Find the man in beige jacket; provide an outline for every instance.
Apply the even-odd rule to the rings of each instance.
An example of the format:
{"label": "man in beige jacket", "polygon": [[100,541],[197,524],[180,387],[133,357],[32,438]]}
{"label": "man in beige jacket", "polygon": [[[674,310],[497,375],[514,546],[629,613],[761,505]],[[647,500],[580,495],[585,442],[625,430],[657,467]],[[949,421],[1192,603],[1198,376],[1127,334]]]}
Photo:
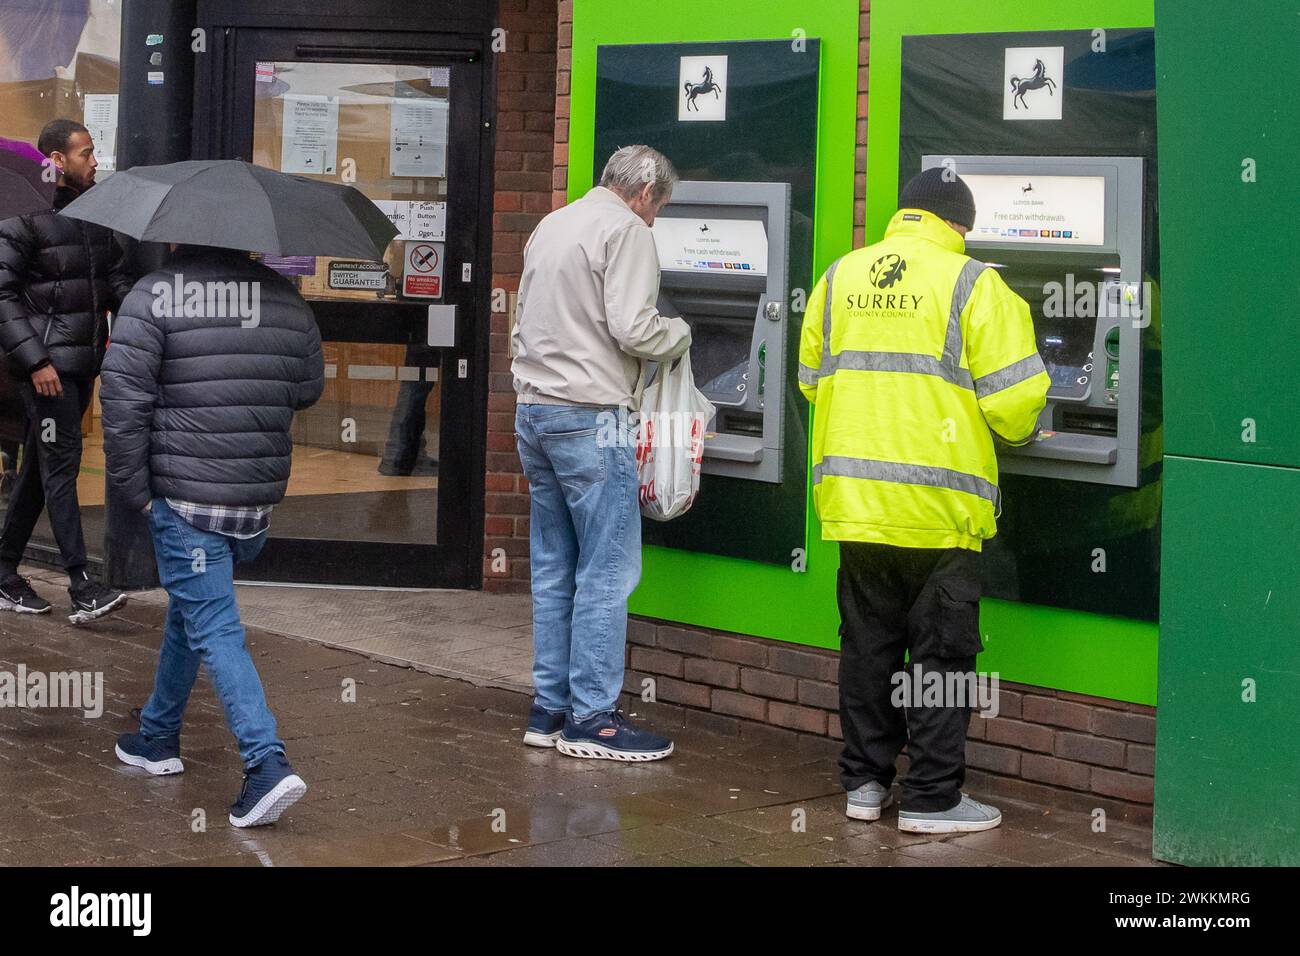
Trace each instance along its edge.
{"label": "man in beige jacket", "polygon": [[658,313],[659,265],[651,226],[678,179],[668,158],[645,145],[620,148],[608,161],[599,184],[577,201],[546,216],[527,242],[513,336],[517,446],[531,492],[530,530],[535,696],[523,742],[583,758],[647,761],[667,757],[674,747],[669,739],[632,726],[616,707],[623,680],[628,598],[639,580],[641,539],[634,434],[628,434],[627,419],[641,360],[672,359],[688,350],[692,336],[685,320]]}

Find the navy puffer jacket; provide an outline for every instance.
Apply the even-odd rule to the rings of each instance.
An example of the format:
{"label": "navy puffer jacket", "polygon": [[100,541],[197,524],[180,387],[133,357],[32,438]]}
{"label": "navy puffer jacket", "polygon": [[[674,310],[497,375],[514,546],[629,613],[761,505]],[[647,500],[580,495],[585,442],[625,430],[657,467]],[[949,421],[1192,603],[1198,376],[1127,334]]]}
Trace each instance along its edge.
{"label": "navy puffer jacket", "polygon": [[288,280],[244,254],[220,249],[174,255],[165,268],[141,278],[124,300],[115,321],[100,383],[108,480],[127,505],[140,510],[154,497],[236,506],[277,504],[284,496],[291,467],[293,412],[314,404],[323,392],[324,374],[320,335],[311,309]]}

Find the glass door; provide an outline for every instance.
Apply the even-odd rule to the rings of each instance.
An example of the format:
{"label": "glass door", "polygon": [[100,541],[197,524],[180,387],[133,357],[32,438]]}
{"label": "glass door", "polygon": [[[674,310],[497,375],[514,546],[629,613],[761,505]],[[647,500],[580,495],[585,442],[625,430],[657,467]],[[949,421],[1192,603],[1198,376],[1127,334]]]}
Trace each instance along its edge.
{"label": "glass door", "polygon": [[286,498],[273,512],[267,548],[245,575],[256,579],[360,585],[463,587],[477,583],[481,552],[482,495],[473,476],[482,472],[481,384],[488,370],[475,360],[479,217],[481,64],[474,51],[438,50],[419,35],[328,31],[237,30],[229,53],[223,153],[283,172],[353,185],[389,215],[400,231],[381,260],[368,262],[337,256],[263,257],[264,262],[290,279],[314,309],[324,342],[327,384],[320,402],[295,417],[293,467]]}

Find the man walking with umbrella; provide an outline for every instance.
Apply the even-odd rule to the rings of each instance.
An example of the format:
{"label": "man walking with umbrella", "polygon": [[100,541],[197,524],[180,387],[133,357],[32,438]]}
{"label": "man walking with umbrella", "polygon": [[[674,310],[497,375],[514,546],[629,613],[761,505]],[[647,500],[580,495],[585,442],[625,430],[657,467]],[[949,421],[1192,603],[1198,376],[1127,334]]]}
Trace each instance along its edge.
{"label": "man walking with umbrella", "polygon": [[160,579],[170,598],[153,692],[141,712],[139,732],[121,735],[115,750],[121,761],[159,775],[183,772],[179,738],[185,709],[200,666],[206,666],[239,747],[246,778],[228,819],[235,828],[271,824],[308,789],[289,764],[240,623],[233,578],[234,563],[254,560],[267,539],[272,509],[285,495],[291,467],[293,414],[317,402],[325,385],[321,341],[312,310],[289,281],[238,249],[291,254],[336,254],[378,260],[396,230],[368,200],[350,188],[291,177],[232,160],[139,167],[115,175],[112,191],[67,213],[120,224],[133,236],[172,243],[173,254],[165,266],[140,280],[122,304],[104,368],[102,393],[108,482],[115,495],[130,509],[148,512]]}
{"label": "man walking with umbrella", "polygon": [[81,421],[89,404],[107,338],[106,316],[132,286],[124,252],[107,228],[59,216],[56,212],[93,187],[97,163],[91,138],[84,125],[60,118],[46,125],[39,138],[38,149],[59,172],[52,206],[0,222],[0,340],[28,420],[24,458],[10,497],[0,537],[0,609],[26,613],[47,613],[51,608],[16,571],[41,511],[45,508],[69,578],[72,623],[80,624],[111,612],[126,601],[126,596],[89,579],[77,490],[82,450]]}

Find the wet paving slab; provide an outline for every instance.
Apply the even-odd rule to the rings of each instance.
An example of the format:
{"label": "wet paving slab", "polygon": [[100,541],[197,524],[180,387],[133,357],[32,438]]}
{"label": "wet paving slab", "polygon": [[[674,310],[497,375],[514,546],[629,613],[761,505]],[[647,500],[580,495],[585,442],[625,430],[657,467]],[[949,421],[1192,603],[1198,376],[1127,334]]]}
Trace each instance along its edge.
{"label": "wet paving slab", "polygon": [[[137,726],[130,712],[143,704],[151,687],[164,614],[160,603],[134,601],[111,619],[74,629],[59,612],[41,617],[0,613],[0,671],[81,672],[103,675],[98,713],[72,708],[0,707],[0,865],[173,866],[1152,866],[1150,830],[1116,823],[1099,832],[1091,815],[999,799],[1005,823],[997,831],[937,838],[898,832],[893,807],[875,824],[847,820],[836,774],[834,742],[754,726],[731,736],[700,727],[697,715],[665,705],[630,702],[627,710],[674,737],[677,751],[668,760],[644,765],[579,760],[521,745],[528,698],[517,690],[474,684],[376,660],[363,646],[375,636],[354,635],[355,651],[249,628],[248,641],[293,765],[310,786],[307,795],[273,826],[240,831],[225,816],[241,782],[239,758],[211,684],[202,674],[191,698],[183,739],[184,775],[156,778],[119,763],[112,752],[116,736]],[[495,614],[507,625],[515,620],[513,607],[483,610],[456,596],[436,600],[456,634]],[[352,592],[339,591],[312,605],[294,594],[278,613],[336,615]],[[421,614],[418,598],[406,594],[391,616],[409,628]],[[275,589],[255,589],[262,608],[276,610]]]}

